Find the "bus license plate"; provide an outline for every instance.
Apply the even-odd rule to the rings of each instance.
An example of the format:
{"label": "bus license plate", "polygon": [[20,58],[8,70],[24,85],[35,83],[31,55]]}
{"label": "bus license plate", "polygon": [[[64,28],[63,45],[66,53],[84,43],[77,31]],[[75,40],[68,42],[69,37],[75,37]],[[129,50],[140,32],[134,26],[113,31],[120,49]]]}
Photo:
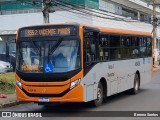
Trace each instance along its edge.
{"label": "bus license plate", "polygon": [[39,100],[39,102],[49,102],[50,101],[48,97],[40,97]]}

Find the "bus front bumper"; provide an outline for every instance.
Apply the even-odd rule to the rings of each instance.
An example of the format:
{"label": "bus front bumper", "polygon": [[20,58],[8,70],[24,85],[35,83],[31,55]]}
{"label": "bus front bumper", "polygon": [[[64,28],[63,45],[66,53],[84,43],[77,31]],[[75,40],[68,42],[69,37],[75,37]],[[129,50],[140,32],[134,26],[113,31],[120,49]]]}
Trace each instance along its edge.
{"label": "bus front bumper", "polygon": [[32,102],[84,102],[84,94],[83,87],[81,84],[72,89],[63,96],[61,97],[51,97],[47,96],[49,97],[44,97],[44,100],[46,100],[46,101],[42,101],[43,97],[31,97],[26,95],[22,90],[23,89],[20,89],[16,84],[16,94],[17,100],[21,101]]}

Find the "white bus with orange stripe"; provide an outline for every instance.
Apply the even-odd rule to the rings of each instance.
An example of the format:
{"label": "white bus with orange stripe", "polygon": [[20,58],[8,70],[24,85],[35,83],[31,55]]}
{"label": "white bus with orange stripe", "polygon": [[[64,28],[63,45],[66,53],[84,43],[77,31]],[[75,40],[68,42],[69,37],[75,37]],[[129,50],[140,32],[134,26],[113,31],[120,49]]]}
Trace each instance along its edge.
{"label": "white bus with orange stripe", "polygon": [[152,35],[146,32],[107,28],[99,27],[95,27],[74,23],[72,24],[60,24],[31,26],[18,29],[16,43],[17,41],[16,80],[16,87],[17,99],[21,101],[35,102],[41,104],[45,104],[57,102],[91,102],[95,106],[100,106],[107,97],[127,90],[134,94],[138,93],[141,85],[151,81],[152,59]]}

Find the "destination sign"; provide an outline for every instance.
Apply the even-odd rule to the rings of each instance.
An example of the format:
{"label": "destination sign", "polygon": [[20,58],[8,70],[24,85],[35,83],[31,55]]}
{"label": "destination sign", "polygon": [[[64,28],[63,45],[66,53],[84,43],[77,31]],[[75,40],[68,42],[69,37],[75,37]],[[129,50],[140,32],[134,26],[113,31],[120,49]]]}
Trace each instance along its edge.
{"label": "destination sign", "polygon": [[75,35],[77,34],[77,30],[76,27],[61,27],[53,28],[55,27],[45,28],[46,27],[40,28],[36,28],[37,27],[33,28],[23,29],[20,31],[20,37],[35,37],[50,36],[56,36],[65,35],[63,36]]}

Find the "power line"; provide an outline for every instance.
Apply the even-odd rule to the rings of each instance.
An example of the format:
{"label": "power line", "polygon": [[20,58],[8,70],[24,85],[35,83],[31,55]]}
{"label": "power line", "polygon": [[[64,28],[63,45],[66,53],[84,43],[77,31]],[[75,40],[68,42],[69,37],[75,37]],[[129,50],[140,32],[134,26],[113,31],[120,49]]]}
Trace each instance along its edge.
{"label": "power line", "polygon": [[[134,22],[138,20],[129,20],[127,18],[125,19],[125,18],[122,18],[122,16],[116,17],[115,15],[117,15],[116,13],[115,15],[109,15],[109,14],[107,14],[107,13],[115,14],[111,12],[108,12],[108,11],[104,11],[105,10],[97,9],[97,8],[96,9],[95,8],[92,8],[90,9],[90,8],[88,8],[85,5],[75,5],[75,4],[70,3],[63,0],[58,0],[58,2],[64,3],[68,5],[77,8],[85,9],[86,11],[94,12],[94,13],[99,13],[99,14],[106,15],[111,17],[113,17],[120,20],[124,20],[125,22]],[[96,10],[96,11],[95,10]],[[97,11],[98,10],[98,11]],[[104,12],[105,12],[105,13]],[[107,12],[107,13],[106,12]],[[121,17],[121,18],[120,18]]]}
{"label": "power line", "polygon": [[[76,11],[78,12],[74,11],[70,11],[69,10],[64,8],[65,7],[59,7],[63,10],[68,10],[68,11],[68,12],[78,14],[83,15],[83,16],[87,14],[80,12]],[[115,20],[116,19],[108,18],[107,19]],[[121,21],[120,19],[119,21]],[[66,15],[66,17],[67,17],[67,16]],[[87,17],[87,16],[86,15],[86,17]],[[100,17],[99,16],[99,18],[100,18]],[[102,18],[102,17],[101,16],[101,18]],[[104,18],[103,17],[103,19],[104,19]],[[106,18],[105,17],[105,19],[106,19]]]}
{"label": "power line", "polygon": [[[116,17],[112,15],[106,14],[106,13],[104,13],[104,12],[107,12],[107,11],[104,11],[100,9],[91,8],[90,10],[89,8],[86,8],[86,6],[83,5],[74,5],[75,4],[69,3],[69,2],[65,2],[66,1],[58,0],[59,2],[64,3],[66,4],[76,8],[81,8],[87,10],[87,11],[95,12],[100,14],[106,15],[111,17]],[[95,10],[98,10],[98,11],[95,11]],[[101,11],[101,12],[98,12]],[[103,13],[102,12],[103,12]],[[109,12],[108,12],[109,13]],[[111,12],[110,12],[111,13]],[[112,13],[113,14],[113,13]]]}
{"label": "power line", "polygon": [[[68,8],[72,10],[78,11],[77,15],[78,14],[80,14],[80,13],[84,15],[85,14],[101,18],[106,19],[108,19],[118,21],[133,22],[138,22],[134,20],[129,20],[122,18],[111,15],[104,13],[105,12],[99,9],[95,9],[93,8],[91,9],[87,8],[84,6],[80,5],[76,5],[60,0],[43,0],[42,2],[38,0],[28,1],[27,2],[24,0],[17,0],[20,1],[26,4],[35,5],[42,4],[43,2],[43,6],[47,6],[45,7],[43,7],[42,13],[43,11],[44,20],[45,22],[45,18],[48,19],[47,21],[49,22],[49,19],[50,7],[60,5],[64,7]],[[82,10],[83,7],[84,10]],[[104,16],[101,16],[102,14]],[[80,8],[81,8],[81,9],[77,9]],[[44,17],[47,16],[49,17]],[[71,12],[70,10],[69,12]],[[101,15],[99,15],[100,13]],[[98,10],[100,11],[97,11]],[[94,14],[95,13],[97,14]]]}
{"label": "power line", "polygon": [[[88,21],[90,20],[86,18],[88,17],[83,15],[85,15],[87,14],[79,13],[78,13],[74,11],[69,11],[67,12],[79,14],[84,16],[83,17],[85,18],[83,20]],[[64,17],[73,19],[78,20],[76,18],[69,16],[64,15],[57,13],[53,13],[59,15],[59,16],[63,16]],[[98,22],[99,23],[107,24],[107,20],[106,22],[102,22],[102,20],[95,19],[94,21]],[[66,10],[68,10],[64,8],[64,7],[61,9]],[[72,16],[74,16],[73,14]]]}
{"label": "power line", "polygon": [[[87,11],[83,11],[74,7],[69,6],[59,2],[60,0],[59,1],[55,0],[54,2],[57,4],[61,5],[68,8],[78,11],[82,13],[84,13],[92,16],[99,17],[105,19],[109,19],[119,21],[131,22],[131,21],[120,18],[116,18],[115,15],[113,18],[105,17],[95,14],[91,13]],[[132,22],[133,22],[133,21],[132,20]]]}
{"label": "power line", "polygon": [[[62,5],[63,4],[63,6],[65,6],[65,7],[69,7],[70,9],[73,9],[81,12],[85,12],[86,14],[92,15],[92,16],[101,17],[102,18],[102,16],[100,16],[89,12],[95,12],[95,13],[99,13],[103,15],[107,15],[108,16],[116,18],[116,19],[113,20],[118,20],[118,21],[121,21],[121,20],[124,21],[124,19],[121,18],[117,18],[117,17],[99,12],[97,12],[89,9],[83,8],[83,9],[85,9],[85,11],[82,11],[83,10],[77,9],[79,7],[79,8],[82,8],[82,7],[79,6],[78,7],[76,5],[70,4],[66,2],[62,2],[61,0],[58,1],[60,5],[61,4]],[[113,19],[113,18],[103,17],[103,18]],[[69,6],[67,6],[65,4],[69,5]],[[71,8],[70,6],[72,6]],[[66,3],[64,4],[64,3]],[[56,1],[57,2],[57,1]],[[61,2],[61,3],[60,2]]]}

